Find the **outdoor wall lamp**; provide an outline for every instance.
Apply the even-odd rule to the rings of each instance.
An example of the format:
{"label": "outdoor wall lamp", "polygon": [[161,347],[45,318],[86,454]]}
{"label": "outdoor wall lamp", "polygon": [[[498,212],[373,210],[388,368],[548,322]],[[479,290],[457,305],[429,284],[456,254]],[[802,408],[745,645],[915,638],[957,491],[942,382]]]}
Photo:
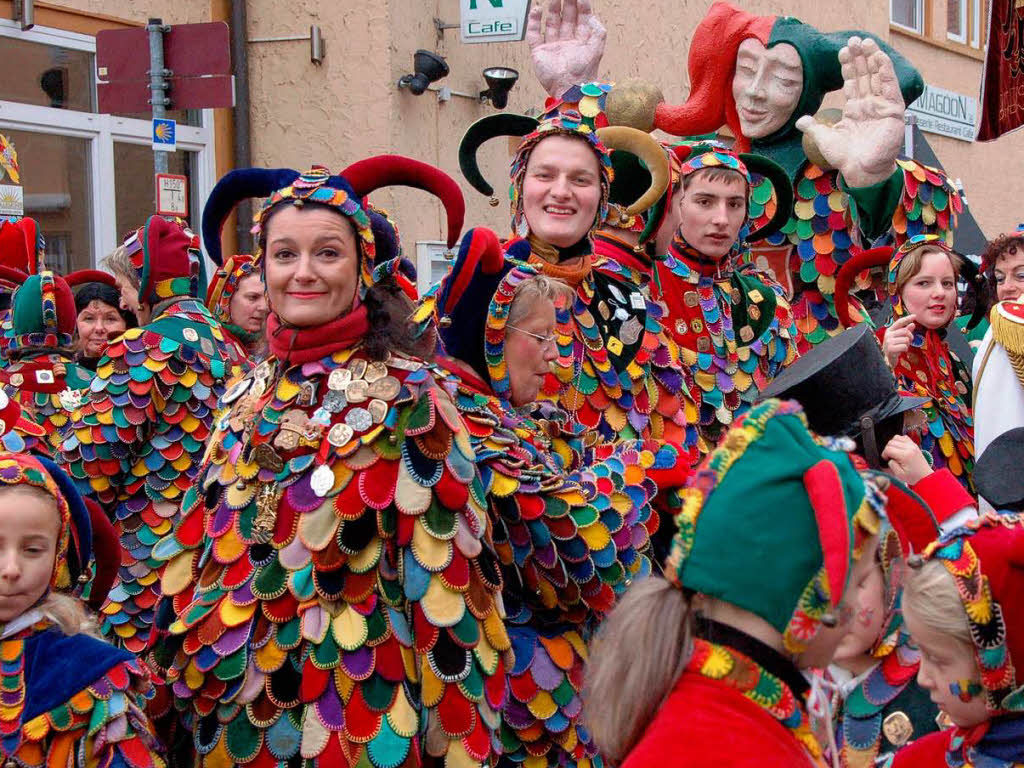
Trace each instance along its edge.
{"label": "outdoor wall lamp", "polygon": [[498,109],[503,109],[507,106],[509,93],[517,81],[519,74],[517,70],[511,68],[498,66],[483,70],[483,77],[488,88],[480,92],[479,97],[481,102],[491,101],[492,105]]}
{"label": "outdoor wall lamp", "polygon": [[429,85],[449,75],[449,68],[444,58],[432,52],[420,48],[414,55],[414,73],[403,75],[397,82],[398,88],[408,88],[413,95],[421,95],[426,91]]}

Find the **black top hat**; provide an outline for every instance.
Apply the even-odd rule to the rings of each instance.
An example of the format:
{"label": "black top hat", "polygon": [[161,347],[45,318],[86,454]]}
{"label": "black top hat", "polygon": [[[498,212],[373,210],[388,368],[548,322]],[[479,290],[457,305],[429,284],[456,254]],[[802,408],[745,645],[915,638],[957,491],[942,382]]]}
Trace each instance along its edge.
{"label": "black top hat", "polygon": [[862,420],[868,416],[874,425],[894,415],[919,407],[927,402],[929,398],[901,396],[897,389],[896,382],[870,329],[865,324],[860,324],[820,344],[789,366],[760,393],[760,398],[796,399],[803,406],[811,429],[821,435],[852,435],[862,430]]}
{"label": "black top hat", "polygon": [[1000,435],[988,445],[975,463],[973,477],[979,495],[990,503],[996,510],[1024,511],[1024,475],[1019,471],[1024,461],[1024,428],[1014,428]]}

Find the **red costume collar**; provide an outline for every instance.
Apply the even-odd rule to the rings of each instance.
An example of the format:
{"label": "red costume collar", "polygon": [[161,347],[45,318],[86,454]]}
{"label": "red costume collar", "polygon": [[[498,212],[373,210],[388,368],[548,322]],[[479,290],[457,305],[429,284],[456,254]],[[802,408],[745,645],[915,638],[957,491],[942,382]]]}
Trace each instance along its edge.
{"label": "red costume collar", "polygon": [[369,329],[368,313],[365,305],[360,304],[357,308],[325,324],[308,328],[297,328],[283,323],[274,312],[269,315],[267,321],[267,332],[270,351],[274,357],[289,365],[298,365],[317,360],[340,350],[352,347],[362,339]]}

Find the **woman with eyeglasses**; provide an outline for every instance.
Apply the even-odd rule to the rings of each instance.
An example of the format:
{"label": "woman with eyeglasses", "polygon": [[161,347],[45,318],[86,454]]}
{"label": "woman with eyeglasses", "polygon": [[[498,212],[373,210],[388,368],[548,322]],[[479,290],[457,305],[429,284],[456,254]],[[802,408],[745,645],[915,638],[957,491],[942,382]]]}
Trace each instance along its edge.
{"label": "woman with eyeglasses", "polygon": [[502,598],[516,665],[507,671],[509,696],[502,711],[501,740],[504,750],[500,765],[586,765],[597,753],[580,721],[582,676],[588,639],[606,612],[633,579],[650,574],[650,533],[658,521],[649,505],[659,487],[681,487],[690,465],[680,447],[636,440],[612,444],[570,422],[566,413],[549,402],[535,403],[552,363],[557,359],[556,303],[573,293],[571,287],[530,265],[504,258],[495,233],[479,228],[464,236],[459,255],[437,291],[423,306],[433,309],[444,354],[437,361],[449,374],[444,384],[469,428],[490,520],[494,544],[503,572]]}

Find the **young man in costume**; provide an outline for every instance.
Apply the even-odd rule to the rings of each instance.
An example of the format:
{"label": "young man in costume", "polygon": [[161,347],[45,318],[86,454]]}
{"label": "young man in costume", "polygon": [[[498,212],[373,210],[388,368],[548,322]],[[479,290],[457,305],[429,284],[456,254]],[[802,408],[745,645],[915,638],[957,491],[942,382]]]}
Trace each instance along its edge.
{"label": "young man in costume", "polygon": [[640,155],[655,172],[649,190],[626,211],[631,215],[647,208],[662,195],[667,181],[664,153],[650,137],[632,129],[593,129],[577,110],[556,110],[541,121],[521,115],[499,114],[476,122],[467,132],[460,147],[460,164],[464,175],[475,188],[489,196],[493,191],[476,166],[476,151],[485,140],[502,135],[525,136],[511,165],[513,237],[504,244],[505,257],[535,265],[546,275],[563,279],[574,289],[569,306],[559,313],[557,336],[559,355],[543,394],[558,401],[576,424],[597,432],[606,440],[648,437],[672,440],[696,454],[696,418],[687,371],[679,365],[679,350],[664,332],[662,307],[647,298],[634,278],[626,276],[618,263],[593,255],[592,233],[606,219],[612,174],[609,145]]}
{"label": "young man in costume", "polygon": [[229,369],[229,351],[220,327],[199,298],[205,281],[197,238],[179,223],[154,215],[126,240],[122,260],[109,264],[121,289],[123,304],[136,312],[141,324],[110,344],[100,362],[86,402],[76,414],[61,447],[63,462],[82,491],[95,497],[114,521],[121,540],[122,558],[118,579],[101,611],[101,631],[113,641],[137,654],[147,647],[155,604],[160,595],[158,562],[151,556],[154,543],[170,531],[178,518],[182,497],[195,478]]}
{"label": "young man in costume", "polygon": [[[691,91],[686,103],[676,106],[665,103],[658,87],[636,81],[620,83],[607,95],[607,117],[611,124],[629,125],[647,131],[657,128],[676,136],[699,136],[729,125],[740,151],[752,151],[774,160],[788,172],[794,191],[793,214],[787,224],[752,255],[763,265],[772,265],[779,281],[788,284],[802,351],[843,330],[833,302],[834,281],[840,265],[880,236],[889,234],[899,244],[913,235],[934,231],[950,241],[961,202],[958,193],[941,172],[898,156],[903,144],[905,106],[922,93],[923,81],[913,66],[881,41],[859,32],[823,33],[791,17],[757,16],[720,1],[715,3],[695,30],[689,53]],[[549,94],[559,99],[567,86],[561,69],[595,72],[603,47],[603,36],[594,32],[592,20],[577,17],[576,0],[567,0],[561,11],[561,23],[548,22],[549,35],[558,39],[550,46],[540,36],[540,4],[536,4],[532,44],[535,68]],[[850,95],[838,122],[831,124],[814,119],[826,93],[842,88]],[[772,214],[767,211],[753,220],[758,227]],[[866,319],[866,313],[857,307],[857,319]],[[561,62],[578,62],[563,68]]]}
{"label": "young man in costume", "polygon": [[[768,382],[797,357],[796,333],[792,313],[781,286],[766,275],[740,265],[749,240],[763,236],[764,228],[752,233],[748,217],[753,168],[779,185],[784,201],[788,196],[788,181],[781,168],[755,155],[739,155],[714,141],[676,145],[671,151],[678,166],[679,190],[670,188],[662,205],[678,225],[663,260],[656,262],[652,294],[667,306],[668,327],[695,382],[694,398],[700,407],[700,432],[710,450],[736,417],[751,406]],[[784,202],[775,221],[785,220],[787,210]],[[656,219],[648,224],[657,228]]]}

